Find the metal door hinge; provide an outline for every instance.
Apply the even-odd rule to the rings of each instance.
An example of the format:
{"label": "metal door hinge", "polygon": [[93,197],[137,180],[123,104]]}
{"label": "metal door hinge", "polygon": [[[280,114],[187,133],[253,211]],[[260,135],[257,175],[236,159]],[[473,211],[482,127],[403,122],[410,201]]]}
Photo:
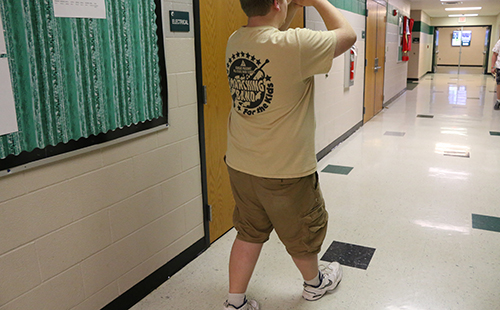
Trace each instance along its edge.
{"label": "metal door hinge", "polygon": [[207,102],[207,86],[203,85],[203,104],[205,104],[206,106]]}
{"label": "metal door hinge", "polygon": [[211,205],[207,205],[207,211],[208,221],[211,222],[212,222],[213,218],[212,206]]}

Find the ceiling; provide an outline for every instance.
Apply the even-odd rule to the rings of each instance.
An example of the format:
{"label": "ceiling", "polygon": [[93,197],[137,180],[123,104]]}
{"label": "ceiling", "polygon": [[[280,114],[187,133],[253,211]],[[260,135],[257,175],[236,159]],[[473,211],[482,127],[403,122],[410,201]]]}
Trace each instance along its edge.
{"label": "ceiling", "polygon": [[[500,0],[461,0],[453,1],[458,3],[442,5],[440,0],[409,0],[412,10],[421,10],[428,14],[431,17],[446,17],[450,14],[476,13],[480,16],[497,16],[500,12]],[[482,9],[478,11],[445,11],[445,8],[458,8],[461,7],[482,7]]]}

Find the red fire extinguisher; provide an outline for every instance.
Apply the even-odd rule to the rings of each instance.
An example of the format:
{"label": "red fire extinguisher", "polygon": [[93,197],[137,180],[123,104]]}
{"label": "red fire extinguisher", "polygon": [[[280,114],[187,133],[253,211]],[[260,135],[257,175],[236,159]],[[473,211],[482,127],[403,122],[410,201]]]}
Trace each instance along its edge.
{"label": "red fire extinguisher", "polygon": [[355,51],[352,47],[350,50],[350,80],[352,84],[354,83],[354,79],[355,65],[355,55],[356,57]]}
{"label": "red fire extinguisher", "polygon": [[408,52],[411,51],[412,30],[414,23],[414,19],[411,19],[405,16],[404,15],[403,24],[403,28],[402,47],[403,55],[402,60],[404,61],[408,61],[409,57]]}

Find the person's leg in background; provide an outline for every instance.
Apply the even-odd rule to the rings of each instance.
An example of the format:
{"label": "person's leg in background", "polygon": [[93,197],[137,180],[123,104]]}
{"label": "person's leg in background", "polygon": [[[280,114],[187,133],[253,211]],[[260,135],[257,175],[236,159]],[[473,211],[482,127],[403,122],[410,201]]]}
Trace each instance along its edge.
{"label": "person's leg in background", "polygon": [[496,70],[496,81],[497,85],[496,90],[496,103],[494,107],[495,110],[500,110],[500,70],[498,67]]}

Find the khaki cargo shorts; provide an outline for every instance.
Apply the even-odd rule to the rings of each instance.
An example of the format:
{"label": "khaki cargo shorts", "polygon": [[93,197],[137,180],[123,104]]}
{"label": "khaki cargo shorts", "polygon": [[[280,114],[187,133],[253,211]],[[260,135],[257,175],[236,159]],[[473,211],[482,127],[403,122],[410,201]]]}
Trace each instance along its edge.
{"label": "khaki cargo shorts", "polygon": [[233,216],[233,223],[238,233],[236,238],[251,243],[263,243],[267,241],[271,232],[274,228],[280,239],[284,244],[289,254],[293,257],[305,257],[319,253],[326,234],[328,215],[319,185],[317,173],[302,178],[284,179],[273,179],[257,177],[237,171],[228,167],[235,204]]}

